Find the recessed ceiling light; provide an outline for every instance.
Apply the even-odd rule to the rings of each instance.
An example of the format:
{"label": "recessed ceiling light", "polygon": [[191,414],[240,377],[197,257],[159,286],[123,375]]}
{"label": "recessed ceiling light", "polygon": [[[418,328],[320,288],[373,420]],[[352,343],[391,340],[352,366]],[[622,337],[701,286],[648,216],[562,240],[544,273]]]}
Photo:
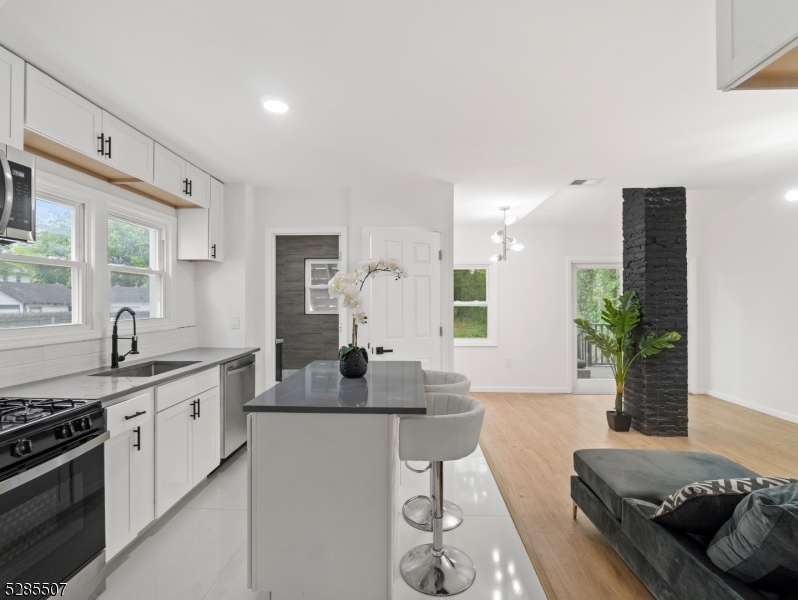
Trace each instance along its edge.
{"label": "recessed ceiling light", "polygon": [[288,112],[289,108],[288,104],[280,100],[273,99],[271,100],[267,100],[263,102],[263,106],[266,111],[277,114],[282,114]]}
{"label": "recessed ceiling light", "polygon": [[798,190],[789,190],[785,196],[785,199],[789,201],[798,201]]}

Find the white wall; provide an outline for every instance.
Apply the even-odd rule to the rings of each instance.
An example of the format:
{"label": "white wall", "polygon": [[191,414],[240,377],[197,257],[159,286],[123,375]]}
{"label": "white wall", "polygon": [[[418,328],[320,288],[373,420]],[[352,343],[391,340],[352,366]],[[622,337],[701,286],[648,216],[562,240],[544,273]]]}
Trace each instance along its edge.
{"label": "white wall", "polygon": [[701,313],[705,334],[702,344],[707,365],[706,386],[710,395],[798,423],[798,394],[795,387],[797,326],[795,317],[798,294],[798,272],[795,267],[798,254],[798,203],[784,200],[784,190],[763,190],[710,221],[705,227],[701,272]]}
{"label": "white wall", "polygon": [[[498,345],[494,347],[454,347],[454,369],[471,377],[474,391],[539,392],[570,392],[572,364],[568,357],[569,313],[566,299],[568,280],[567,258],[622,256],[622,234],[620,221],[615,225],[579,226],[549,225],[524,225],[522,221],[510,227],[509,233],[525,244],[523,252],[511,253],[507,260],[497,266],[498,290]],[[454,251],[455,263],[485,262],[499,247],[489,239],[498,226],[455,227]],[[511,368],[506,367],[506,359],[511,359]]]}
{"label": "white wall", "polygon": [[[273,340],[265,340],[265,228],[290,227],[346,227],[348,234],[348,268],[352,268],[361,260],[363,227],[419,226],[443,230],[444,270],[444,297],[451,297],[451,271],[453,215],[453,185],[437,183],[377,187],[338,187],[259,189],[254,191],[247,185],[227,185],[225,192],[225,262],[221,264],[197,264],[196,269],[196,282],[198,337],[200,345],[223,346],[257,346],[263,349],[258,359],[260,364],[273,360]],[[231,316],[241,316],[241,331],[230,330]],[[444,306],[444,323],[451,323],[451,306]],[[266,385],[262,370],[259,377],[259,389]],[[452,359],[451,340],[448,349],[448,362]]]}

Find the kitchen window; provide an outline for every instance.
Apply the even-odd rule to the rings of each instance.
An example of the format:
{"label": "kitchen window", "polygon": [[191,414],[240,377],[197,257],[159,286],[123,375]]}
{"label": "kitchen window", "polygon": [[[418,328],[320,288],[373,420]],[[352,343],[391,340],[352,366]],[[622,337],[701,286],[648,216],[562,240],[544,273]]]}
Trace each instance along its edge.
{"label": "kitchen window", "polygon": [[490,264],[455,265],[454,274],[454,343],[458,346],[496,346],[496,284],[495,265]]}
{"label": "kitchen window", "polygon": [[0,246],[0,330],[39,328],[58,326],[78,325],[85,322],[85,311],[80,308],[85,304],[86,288],[86,268],[84,226],[84,204],[52,189],[37,194],[35,209],[36,219],[35,243],[18,242]]}
{"label": "kitchen window", "polygon": [[109,295],[109,317],[113,318],[120,308],[129,307],[135,312],[137,320],[156,319],[164,316],[164,283],[166,276],[164,265],[165,229],[158,224],[134,220],[128,216],[111,213],[108,220],[108,234],[107,239]]}

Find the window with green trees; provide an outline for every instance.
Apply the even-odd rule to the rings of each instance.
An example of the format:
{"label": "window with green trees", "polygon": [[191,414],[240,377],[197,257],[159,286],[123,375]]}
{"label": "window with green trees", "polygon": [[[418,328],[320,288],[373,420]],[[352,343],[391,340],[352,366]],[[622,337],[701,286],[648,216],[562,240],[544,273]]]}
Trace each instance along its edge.
{"label": "window with green trees", "polygon": [[601,323],[601,314],[604,306],[603,298],[617,298],[621,293],[621,269],[599,268],[592,269],[580,267],[577,271],[577,317],[593,323]]}
{"label": "window with green trees", "polygon": [[82,265],[82,248],[78,248],[77,232],[78,206],[37,198],[35,209],[35,243],[17,242],[0,246],[0,329],[61,325],[79,322],[79,315],[73,314],[73,283],[76,269]]}
{"label": "window with green trees", "polygon": [[124,306],[132,308],[136,313],[137,319],[157,318],[161,316],[161,287],[163,273],[161,269],[159,251],[160,230],[116,218],[108,218],[108,257],[110,276],[110,315],[114,316],[118,310]]}
{"label": "window with green trees", "polygon": [[463,339],[487,339],[489,335],[489,311],[488,268],[469,268],[463,269],[455,268],[454,273],[454,337]]}

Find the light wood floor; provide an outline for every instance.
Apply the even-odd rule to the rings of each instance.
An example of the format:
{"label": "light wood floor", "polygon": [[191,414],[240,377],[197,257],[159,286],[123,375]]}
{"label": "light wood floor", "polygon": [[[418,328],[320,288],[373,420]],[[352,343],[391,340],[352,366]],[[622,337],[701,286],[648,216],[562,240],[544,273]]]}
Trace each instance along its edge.
{"label": "light wood floor", "polygon": [[573,474],[572,452],[582,448],[630,448],[708,451],[724,455],[764,475],[798,477],[798,425],[794,424],[707,396],[690,396],[690,435],[686,438],[664,438],[646,437],[636,432],[616,433],[607,429],[605,411],[613,408],[613,397],[552,394],[522,394],[474,393],[487,406],[481,445],[523,541],[551,600],[620,599],[653,598],[581,512],[576,521],[572,520],[569,477]]}

